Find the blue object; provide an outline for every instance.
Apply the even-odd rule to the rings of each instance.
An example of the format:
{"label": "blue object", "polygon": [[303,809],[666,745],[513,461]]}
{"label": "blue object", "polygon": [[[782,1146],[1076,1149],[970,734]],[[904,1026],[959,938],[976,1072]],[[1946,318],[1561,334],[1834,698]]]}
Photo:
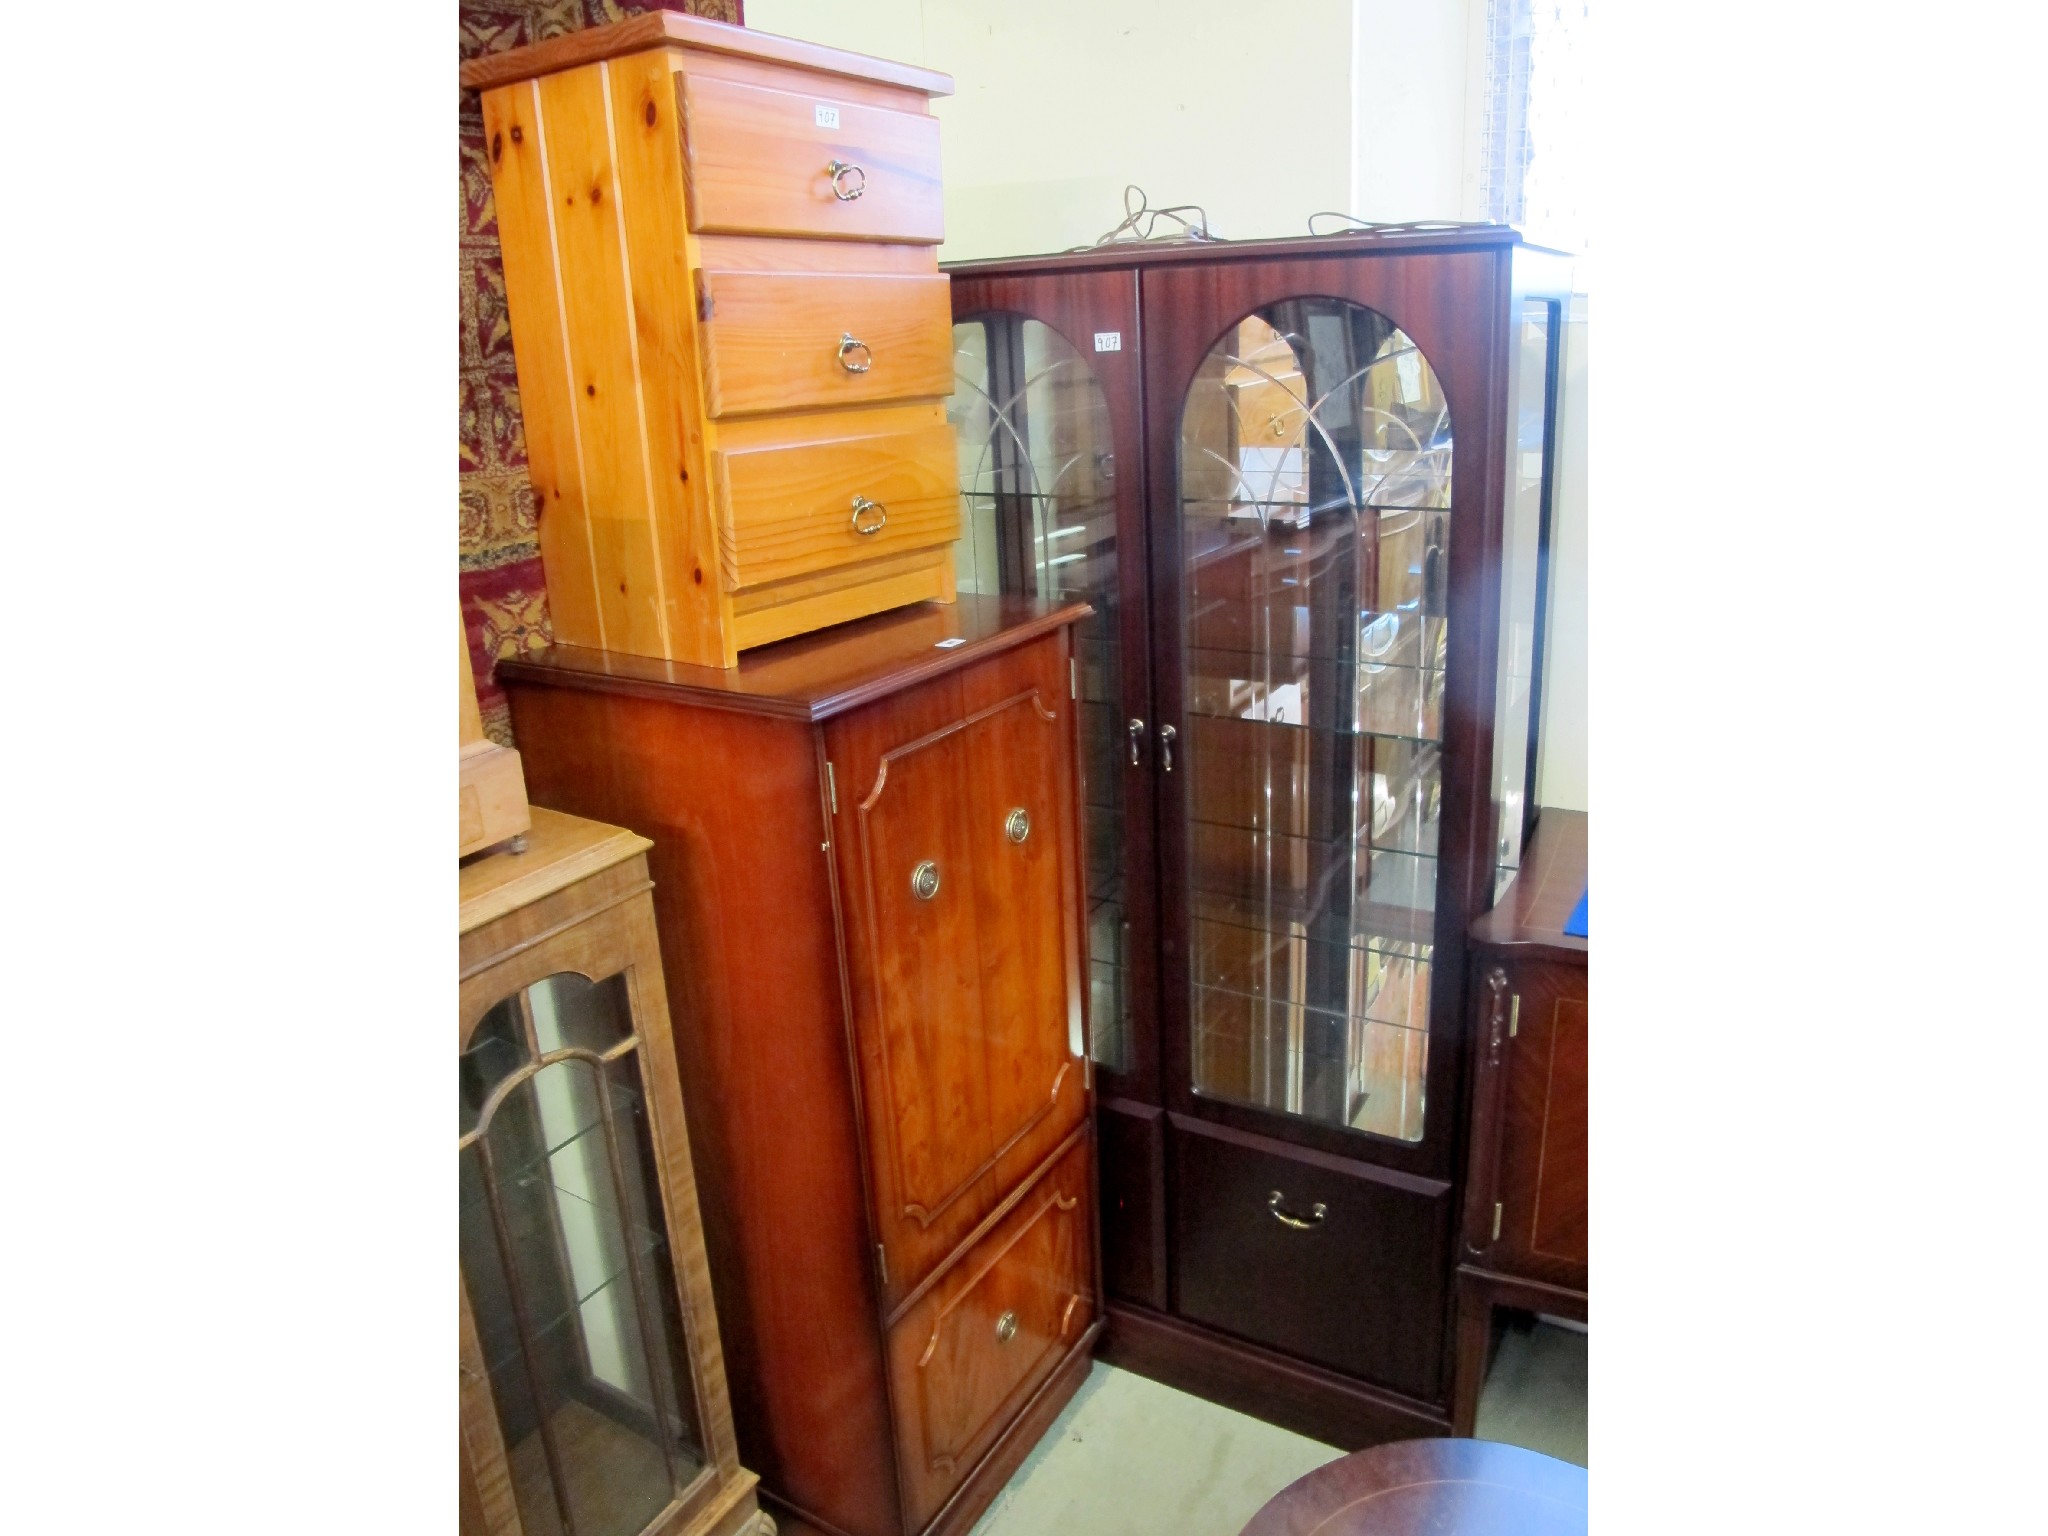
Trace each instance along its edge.
{"label": "blue object", "polygon": [[1563,926],[1563,933],[1568,936],[1588,938],[1587,925],[1589,890],[1583,893]]}

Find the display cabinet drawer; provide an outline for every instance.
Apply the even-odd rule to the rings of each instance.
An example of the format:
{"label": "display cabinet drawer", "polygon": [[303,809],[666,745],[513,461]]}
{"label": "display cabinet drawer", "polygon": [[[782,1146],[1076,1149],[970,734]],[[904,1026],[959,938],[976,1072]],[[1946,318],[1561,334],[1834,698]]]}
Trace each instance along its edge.
{"label": "display cabinet drawer", "polygon": [[775,422],[788,430],[779,439],[723,448],[715,453],[723,575],[728,590],[739,591],[888,556],[950,544],[958,535],[959,503],[954,435],[943,419],[907,429],[846,432],[830,417]]}
{"label": "display cabinet drawer", "polygon": [[1090,1251],[1094,1226],[1089,1138],[1084,1134],[983,1239],[965,1252],[910,1309],[891,1331],[889,1347],[904,1494],[913,1530],[924,1526],[971,1471],[1012,1416],[1092,1323],[1095,1309]]}
{"label": "display cabinet drawer", "polygon": [[1300,1149],[1175,1115],[1170,1118],[1178,1198],[1174,1201],[1177,1309],[1184,1317],[1426,1400],[1439,1398],[1451,1213],[1448,1185]]}
{"label": "display cabinet drawer", "polygon": [[700,312],[709,313],[702,332],[708,411],[713,417],[869,404],[898,400],[945,398],[952,390],[949,279],[944,276],[699,271]]}
{"label": "display cabinet drawer", "polygon": [[860,104],[805,91],[780,90],[702,75],[687,75],[681,88],[690,229],[694,231],[935,244],[944,238],[938,120],[928,114]]}

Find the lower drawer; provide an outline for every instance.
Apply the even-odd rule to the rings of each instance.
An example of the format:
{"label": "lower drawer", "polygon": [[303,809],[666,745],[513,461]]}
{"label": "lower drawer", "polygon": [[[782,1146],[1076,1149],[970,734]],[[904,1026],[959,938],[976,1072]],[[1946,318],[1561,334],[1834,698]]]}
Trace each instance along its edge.
{"label": "lower drawer", "polygon": [[912,1529],[926,1525],[1093,1320],[1095,1303],[1092,1275],[1092,1140],[1083,1135],[995,1228],[959,1258],[891,1330],[889,1344],[900,1470]]}
{"label": "lower drawer", "polygon": [[1424,1400],[1439,1400],[1452,1212],[1448,1187],[1312,1154],[1297,1155],[1282,1145],[1174,1116],[1170,1120],[1176,1184],[1174,1247],[1177,1309],[1182,1316]]}
{"label": "lower drawer", "polygon": [[714,453],[723,573],[726,589],[737,592],[911,551],[949,546],[959,534],[958,466],[953,430],[934,408],[922,424],[893,423],[861,430],[830,416],[777,419],[776,434],[721,447]]}

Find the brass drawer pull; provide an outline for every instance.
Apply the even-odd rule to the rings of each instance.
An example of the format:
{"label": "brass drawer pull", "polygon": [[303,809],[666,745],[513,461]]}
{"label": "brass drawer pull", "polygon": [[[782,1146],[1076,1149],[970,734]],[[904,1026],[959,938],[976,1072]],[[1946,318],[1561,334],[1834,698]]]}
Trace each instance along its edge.
{"label": "brass drawer pull", "polygon": [[[839,363],[850,374],[862,374],[870,370],[872,360],[872,354],[866,343],[855,338],[849,333],[843,333],[837,354]],[[857,363],[850,359],[855,351],[862,355]]]}
{"label": "brass drawer pull", "polygon": [[940,875],[935,861],[927,860],[917,865],[911,876],[911,888],[913,896],[920,901],[930,901],[936,896],[940,885]]}
{"label": "brass drawer pull", "polygon": [[1006,1310],[996,1322],[995,1331],[998,1342],[1007,1343],[1016,1335],[1018,1327],[1017,1313],[1013,1310]]}
{"label": "brass drawer pull", "polygon": [[1281,1209],[1281,1203],[1284,1197],[1281,1191],[1275,1190],[1270,1193],[1267,1203],[1268,1208],[1277,1220],[1290,1227],[1300,1230],[1308,1230],[1320,1225],[1327,1216],[1327,1206],[1322,1202],[1313,1203],[1308,1218],[1303,1218],[1292,1215]]}
{"label": "brass drawer pull", "polygon": [[[888,519],[887,506],[857,493],[852,499],[852,511],[851,520],[853,529],[858,535],[871,536],[882,531]],[[863,521],[870,512],[874,515],[871,520]]]}
{"label": "brass drawer pull", "polygon": [[1009,841],[1016,844],[1021,844],[1025,842],[1030,832],[1031,822],[1028,811],[1022,807],[1016,807],[1009,812],[1004,823],[1004,831]]}
{"label": "brass drawer pull", "polygon": [[[863,168],[856,164],[835,159],[829,161],[826,168],[832,179],[832,188],[835,198],[843,202],[851,202],[861,197],[865,189],[865,173]],[[842,179],[851,176],[859,179],[848,185],[842,185]]]}

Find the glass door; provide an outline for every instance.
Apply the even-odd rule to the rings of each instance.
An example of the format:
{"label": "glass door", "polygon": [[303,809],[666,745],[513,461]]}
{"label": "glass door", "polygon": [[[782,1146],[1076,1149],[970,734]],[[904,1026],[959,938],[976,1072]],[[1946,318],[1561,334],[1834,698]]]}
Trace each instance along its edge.
{"label": "glass door", "polygon": [[1420,1141],[1425,1120],[1442,759],[1445,650],[1444,553],[1451,515],[1452,435],[1449,411],[1429,359],[1387,316],[1341,299],[1297,299],[1267,306],[1243,318],[1212,345],[1181,405],[1178,498],[1180,503],[1193,1091],[1400,1141]]}
{"label": "glass door", "polygon": [[1048,279],[954,277],[956,383],[947,414],[958,432],[963,535],[957,549],[959,590],[1087,601],[1094,610],[1077,635],[1092,1054],[1107,1090],[1156,1099],[1157,1050],[1150,1034],[1153,846],[1141,453],[1138,448],[1135,282],[1130,273],[1095,272]]}
{"label": "glass door", "polygon": [[490,1007],[466,1039],[460,1058],[459,1194],[464,1388],[488,1393],[494,1488],[507,1481],[520,1527],[531,1536],[636,1536],[690,1492],[708,1466],[680,1311],[626,974],[595,982],[565,971],[545,978]]}

